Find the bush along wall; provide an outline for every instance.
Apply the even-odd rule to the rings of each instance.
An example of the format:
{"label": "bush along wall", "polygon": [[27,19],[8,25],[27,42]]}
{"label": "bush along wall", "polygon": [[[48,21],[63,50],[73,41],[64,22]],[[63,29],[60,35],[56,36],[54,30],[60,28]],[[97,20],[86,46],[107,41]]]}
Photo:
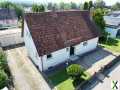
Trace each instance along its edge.
{"label": "bush along wall", "polygon": [[10,77],[11,77],[10,72],[8,67],[6,54],[1,50],[3,49],[0,49],[0,89],[4,88],[5,87],[9,87],[11,82]]}

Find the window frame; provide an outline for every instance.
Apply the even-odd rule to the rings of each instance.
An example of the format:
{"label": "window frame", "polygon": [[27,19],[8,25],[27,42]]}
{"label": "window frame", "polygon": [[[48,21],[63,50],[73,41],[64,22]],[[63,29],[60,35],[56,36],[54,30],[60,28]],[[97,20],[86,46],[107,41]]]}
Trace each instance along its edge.
{"label": "window frame", "polygon": [[82,45],[85,46],[89,45],[88,44],[88,41],[84,41]]}
{"label": "window frame", "polygon": [[52,58],[52,54],[45,55],[47,56],[47,60],[48,59]]}

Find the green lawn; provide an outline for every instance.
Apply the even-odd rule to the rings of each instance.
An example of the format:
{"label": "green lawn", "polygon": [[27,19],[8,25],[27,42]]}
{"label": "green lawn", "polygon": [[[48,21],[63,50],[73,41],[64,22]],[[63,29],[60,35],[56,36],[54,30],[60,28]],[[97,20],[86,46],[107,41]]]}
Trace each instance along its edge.
{"label": "green lawn", "polygon": [[101,44],[100,45],[104,48],[106,48],[112,52],[119,53],[120,53],[120,39],[109,39],[108,41]]}
{"label": "green lawn", "polygon": [[[52,81],[52,82],[54,86],[56,86],[58,90],[74,90],[75,88],[73,85],[73,80],[70,78],[69,77],[67,74],[65,69],[61,69],[63,70],[58,71],[53,74],[47,77]],[[86,77],[84,76],[81,77],[85,80],[88,80],[90,78],[90,74],[89,74],[87,72],[83,73],[87,76]]]}

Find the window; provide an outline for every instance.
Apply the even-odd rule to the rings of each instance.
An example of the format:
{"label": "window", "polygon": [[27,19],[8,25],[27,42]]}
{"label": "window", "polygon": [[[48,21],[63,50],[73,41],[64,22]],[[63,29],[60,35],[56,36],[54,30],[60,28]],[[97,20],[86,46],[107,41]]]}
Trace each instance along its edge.
{"label": "window", "polygon": [[51,58],[52,56],[53,55],[49,54],[48,53],[47,58]]}
{"label": "window", "polygon": [[88,46],[86,45],[88,44],[86,40],[84,43],[83,41],[83,46]]}

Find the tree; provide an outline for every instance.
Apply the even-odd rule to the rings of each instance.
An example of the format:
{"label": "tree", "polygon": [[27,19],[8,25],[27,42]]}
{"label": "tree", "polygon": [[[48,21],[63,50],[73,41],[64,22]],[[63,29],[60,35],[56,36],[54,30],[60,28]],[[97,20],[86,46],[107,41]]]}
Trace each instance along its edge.
{"label": "tree", "polygon": [[35,12],[44,12],[45,10],[45,9],[44,5],[40,4],[42,5],[33,4],[32,7],[32,11]]}
{"label": "tree", "polygon": [[58,4],[54,3],[53,6],[52,10],[59,10],[59,8]]}
{"label": "tree", "polygon": [[21,19],[23,16],[23,11],[24,13],[23,7],[17,4],[13,4],[13,6],[19,19]]}
{"label": "tree", "polygon": [[60,2],[60,4],[59,5],[61,10],[64,10],[64,2]]}
{"label": "tree", "polygon": [[84,11],[85,10],[88,10],[89,8],[88,2],[85,2],[83,6]]}
{"label": "tree", "polygon": [[120,10],[120,3],[118,2],[112,6],[112,10]]}
{"label": "tree", "polygon": [[11,8],[9,7],[13,4],[12,3],[7,1],[5,2],[1,2],[0,5],[1,8]]}
{"label": "tree", "polygon": [[77,9],[77,7],[76,3],[71,2],[70,5],[71,3],[71,9]]}
{"label": "tree", "polygon": [[93,6],[93,2],[91,1],[89,1],[89,11]]}
{"label": "tree", "polygon": [[53,8],[53,3],[49,2],[51,3],[48,3],[47,8],[48,10],[52,10]]}
{"label": "tree", "polygon": [[83,4],[78,4],[78,9],[83,10]]}
{"label": "tree", "polygon": [[102,0],[96,0],[95,5],[94,3],[95,7],[96,8],[104,8],[105,6],[105,2]]}
{"label": "tree", "polygon": [[58,5],[60,5],[60,9],[63,10],[67,10],[71,9],[71,7],[70,3],[66,3],[62,2]]}
{"label": "tree", "polygon": [[64,6],[64,10],[70,10],[71,8],[71,7],[70,3],[65,3]]}
{"label": "tree", "polygon": [[101,40],[106,40],[107,38],[108,33],[105,31],[105,22],[103,17],[104,15],[104,11],[103,10],[99,8],[99,9],[94,10],[93,15],[93,19],[98,27],[100,28],[101,35],[100,40],[103,41]]}

